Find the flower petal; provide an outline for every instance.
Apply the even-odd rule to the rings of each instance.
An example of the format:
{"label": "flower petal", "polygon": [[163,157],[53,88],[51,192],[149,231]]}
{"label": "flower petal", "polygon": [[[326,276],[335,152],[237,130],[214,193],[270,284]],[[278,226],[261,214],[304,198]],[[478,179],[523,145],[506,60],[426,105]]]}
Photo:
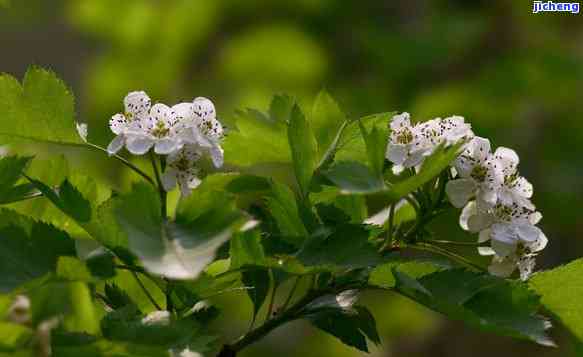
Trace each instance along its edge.
{"label": "flower petal", "polygon": [[135,119],[139,119],[143,117],[147,116],[150,109],[151,104],[151,100],[145,92],[141,91],[135,91],[129,93],[124,99],[125,112],[131,116],[132,116],[131,120]]}
{"label": "flower petal", "polygon": [[504,278],[509,277],[513,273],[516,268],[516,262],[511,259],[502,259],[495,257],[488,268],[488,270],[492,275]]}
{"label": "flower petal", "polygon": [[386,153],[385,155],[387,159],[391,162],[395,164],[401,164],[405,161],[407,154],[408,151],[406,146],[401,144],[395,144],[389,143],[387,147]]}
{"label": "flower petal", "polygon": [[224,162],[224,150],[218,145],[214,145],[210,148],[209,153],[210,153],[213,164],[216,168],[219,168],[223,166]]}
{"label": "flower petal", "polygon": [[519,158],[515,151],[511,149],[504,147],[498,147],[494,154],[495,158],[501,163],[504,175],[511,175],[515,173],[519,162]]}
{"label": "flower petal", "polygon": [[484,162],[490,153],[491,148],[490,141],[486,138],[477,136],[472,139],[470,146],[472,153],[473,158],[479,163]]}
{"label": "flower petal", "polygon": [[391,130],[398,130],[405,127],[409,127],[411,126],[410,119],[410,114],[406,112],[393,116],[391,120],[390,126]]}
{"label": "flower petal", "polygon": [[171,153],[179,150],[181,145],[180,141],[173,138],[164,138],[159,140],[158,140],[155,145],[155,152],[160,155],[167,155]]}
{"label": "flower petal", "polygon": [[110,119],[109,124],[111,130],[114,134],[119,135],[124,133],[128,126],[128,121],[126,117],[124,115],[120,114],[116,114]]}
{"label": "flower petal", "polygon": [[492,240],[491,245],[493,250],[495,251],[497,256],[503,257],[507,257],[515,253],[517,248],[516,244],[515,244],[504,242],[497,240]]}
{"label": "flower petal", "polygon": [[450,181],[446,185],[446,193],[450,201],[454,207],[459,208],[464,207],[469,200],[474,194],[476,187],[475,182],[471,179],[459,179]]}
{"label": "flower petal", "polygon": [[154,144],[154,140],[147,136],[129,136],[126,141],[126,147],[129,152],[135,155],[142,155],[148,152]]}
{"label": "flower petal", "polygon": [[198,125],[202,124],[202,123],[207,121],[216,119],[216,114],[215,107],[213,103],[210,99],[203,97],[196,97],[193,102],[193,109],[194,115]]}
{"label": "flower petal", "polygon": [[107,148],[108,153],[110,156],[115,154],[120,151],[123,147],[126,141],[126,139],[124,135],[118,135],[111,141]]}
{"label": "flower petal", "polygon": [[459,224],[461,228],[467,231],[469,230],[468,223],[469,217],[470,217],[477,214],[477,207],[475,202],[473,201],[469,201],[463,209],[460,215],[459,220]]}

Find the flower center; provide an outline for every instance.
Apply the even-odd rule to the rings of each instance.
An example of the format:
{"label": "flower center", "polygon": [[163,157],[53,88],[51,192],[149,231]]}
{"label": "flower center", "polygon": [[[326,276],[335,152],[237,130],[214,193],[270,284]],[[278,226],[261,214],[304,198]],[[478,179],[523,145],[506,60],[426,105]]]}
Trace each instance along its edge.
{"label": "flower center", "polygon": [[519,176],[518,172],[514,172],[514,173],[509,175],[505,175],[504,180],[504,184],[507,186],[512,187],[517,183],[515,183],[517,179]]}
{"label": "flower center", "polygon": [[181,156],[180,159],[174,162],[173,165],[177,170],[182,171],[187,171],[190,167],[190,163],[188,159],[184,156]]}
{"label": "flower center", "polygon": [[476,165],[472,170],[470,176],[474,179],[479,182],[484,182],[487,176],[488,172],[487,168],[481,165]]}
{"label": "flower center", "polygon": [[405,128],[399,132],[396,137],[396,142],[400,144],[408,144],[412,142],[413,140],[413,135],[409,129],[407,128]]}
{"label": "flower center", "polygon": [[169,130],[162,121],[157,121],[157,122],[153,129],[152,127],[151,134],[154,136],[158,138],[161,138],[167,136],[169,132]]}

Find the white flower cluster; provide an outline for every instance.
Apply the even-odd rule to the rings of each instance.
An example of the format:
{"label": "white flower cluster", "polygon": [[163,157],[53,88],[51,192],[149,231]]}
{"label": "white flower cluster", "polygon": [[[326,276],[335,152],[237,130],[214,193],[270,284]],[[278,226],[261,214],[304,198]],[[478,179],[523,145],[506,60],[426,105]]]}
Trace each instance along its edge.
{"label": "white flower cluster", "polygon": [[223,151],[219,143],[223,137],[223,129],[221,123],[217,120],[214,104],[207,98],[199,97],[190,103],[180,103],[170,107],[161,103],[152,105],[149,96],[142,91],[128,93],[124,100],[125,111],[113,116],[109,123],[111,130],[116,136],[107,148],[110,155],[117,154],[124,146],[131,153],[135,155],[142,155],[153,149],[156,154],[167,155],[167,168],[162,177],[162,182],[166,190],[171,190],[178,184],[184,196],[188,195],[192,189],[197,187],[200,183],[200,169],[196,164],[206,153],[210,156],[215,167],[221,167],[223,163]]}
{"label": "white flower cluster", "polygon": [[393,117],[390,124],[391,131],[386,155],[387,159],[393,163],[393,172],[397,174],[401,173],[404,169],[419,167],[427,156],[430,156],[437,147],[442,144],[448,146],[461,140],[473,137],[470,125],[465,122],[463,117],[458,116],[454,116],[443,119],[439,118],[433,119],[425,122],[412,125],[410,119],[409,113],[403,113]]}
{"label": "white flower cluster", "polygon": [[411,125],[408,112],[393,117],[390,125],[391,133],[387,150],[387,159],[394,164],[393,170],[396,174],[406,168],[417,167],[423,162],[424,158],[431,154],[438,145],[450,145],[463,139],[468,141],[459,157],[452,164],[453,179],[447,183],[446,193],[453,206],[463,208],[460,218],[460,227],[474,233],[479,233],[479,243],[490,242],[490,247],[481,247],[477,250],[482,255],[494,256],[488,270],[494,275],[505,277],[510,276],[518,267],[522,280],[528,279],[534,268],[535,256],[547,245],[547,238],[536,225],[543,218],[530,200],[533,194],[533,187],[518,171],[519,158],[514,150],[500,146],[492,153],[489,140],[474,135],[469,124],[465,123],[463,118],[456,116],[444,119],[434,119],[427,122]]}

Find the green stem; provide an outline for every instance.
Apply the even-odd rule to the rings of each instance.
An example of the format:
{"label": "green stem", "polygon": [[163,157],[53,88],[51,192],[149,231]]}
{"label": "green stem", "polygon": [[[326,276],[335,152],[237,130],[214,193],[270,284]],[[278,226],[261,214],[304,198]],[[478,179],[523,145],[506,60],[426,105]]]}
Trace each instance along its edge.
{"label": "green stem", "polygon": [[148,182],[153,185],[155,185],[155,183],[153,179],[147,174],[136,166],[124,158],[117,154],[111,155],[110,154],[106,149],[95,144],[87,142],[86,145],[87,147],[92,148],[105,153],[121,162],[123,164],[134,171],[141,176]]}
{"label": "green stem", "polygon": [[469,246],[476,247],[481,245],[481,243],[477,242],[463,242],[459,241],[439,240],[425,240],[423,241],[432,244],[439,244],[452,245],[465,246]]}
{"label": "green stem", "polygon": [[273,277],[273,273],[270,269],[270,275],[273,282],[273,289],[272,287],[269,303],[266,317],[266,321],[270,319],[271,319],[275,302],[275,298],[277,289],[277,283]]}
{"label": "green stem", "polygon": [[164,221],[168,220],[167,219],[167,193],[162,184],[161,176],[156,161],[156,157],[154,152],[150,150],[150,158],[155,177],[159,192],[161,205],[161,216]]}
{"label": "green stem", "polygon": [[301,281],[301,276],[297,276],[295,279],[294,283],[287,298],[282,306],[281,310],[285,310],[291,301],[295,292],[296,291],[299,284],[300,279]]}
{"label": "green stem", "polygon": [[388,224],[386,240],[380,250],[381,252],[383,251],[392,245],[393,238],[393,234],[394,216],[396,203],[392,203],[389,210]]}
{"label": "green stem", "polygon": [[439,247],[426,242],[419,242],[407,246],[414,249],[422,250],[430,252],[444,256],[452,260],[467,266],[475,270],[483,272],[487,270],[480,266],[474,263],[462,256]]}

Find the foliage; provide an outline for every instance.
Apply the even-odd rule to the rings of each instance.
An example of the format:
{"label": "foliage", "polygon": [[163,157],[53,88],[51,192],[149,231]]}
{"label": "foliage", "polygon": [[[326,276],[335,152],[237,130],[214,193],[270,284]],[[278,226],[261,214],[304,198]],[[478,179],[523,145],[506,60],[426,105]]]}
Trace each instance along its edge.
{"label": "foliage", "polygon": [[[108,187],[108,182],[83,181],[71,174],[58,182],[47,182],[28,167],[38,159],[25,156],[10,156],[0,159],[0,199],[6,206],[0,213],[0,242],[2,254],[0,290],[15,302],[5,310],[6,320],[0,324],[0,347],[8,352],[53,351],[55,355],[90,355],[161,356],[191,351],[232,356],[283,324],[301,318],[360,351],[370,351],[368,342],[381,343],[374,316],[366,307],[356,304],[359,293],[369,289],[391,290],[430,308],[482,330],[548,345],[554,344],[546,333],[550,323],[540,315],[543,307],[573,332],[574,337],[580,340],[578,291],[558,289],[580,273],[579,262],[537,274],[528,282],[489,276],[482,264],[439,245],[449,243],[431,239],[426,225],[450,207],[444,191],[450,179],[449,168],[466,142],[438,146],[418,169],[397,177],[390,173],[392,165],[386,160],[388,112],[349,121],[328,93],[321,92],[308,112],[290,96],[275,96],[267,113],[251,109],[239,112],[235,127],[224,141],[226,169],[233,172],[207,173],[199,186],[183,196],[174,207],[157,169],[170,164],[164,156],[151,153],[152,171],[146,171],[119,157],[115,158],[144,178],[127,189]],[[48,72],[36,67],[28,71],[22,84],[6,74],[0,78],[0,106],[9,119],[0,123],[0,134],[10,143],[25,140],[103,150],[78,138],[74,128],[73,99],[65,85]],[[250,330],[239,339],[220,347],[208,326],[221,312],[207,300],[224,292],[245,290],[253,306]],[[22,200],[41,200],[57,209],[51,219],[11,203]],[[376,223],[368,220],[372,199],[389,208],[388,218]],[[105,186],[106,197],[97,199],[96,187]],[[292,286],[288,296],[279,298],[285,284]],[[396,211],[408,206],[408,218]],[[429,258],[413,253],[422,250],[431,254]],[[297,288],[305,280],[307,288]]]}

